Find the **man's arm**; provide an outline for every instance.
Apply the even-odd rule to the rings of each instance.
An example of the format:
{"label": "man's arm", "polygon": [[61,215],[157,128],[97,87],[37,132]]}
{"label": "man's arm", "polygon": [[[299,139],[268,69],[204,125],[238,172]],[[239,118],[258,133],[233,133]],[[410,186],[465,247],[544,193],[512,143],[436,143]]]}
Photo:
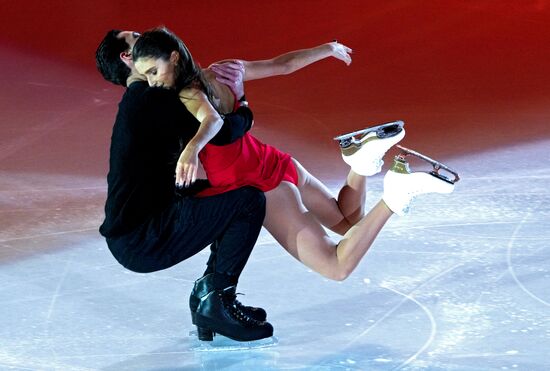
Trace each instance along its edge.
{"label": "man's arm", "polygon": [[224,115],[224,124],[218,133],[210,142],[211,144],[218,145],[223,145],[232,143],[244,135],[253,126],[253,116],[252,112],[248,107],[248,102],[245,101],[244,96],[244,87],[243,83],[244,71],[241,67],[236,70],[233,70],[231,78],[224,82],[230,89],[238,100],[235,104],[235,108],[234,112]]}
{"label": "man's arm", "polygon": [[224,123],[221,129],[215,137],[209,143],[220,146],[232,143],[244,135],[253,125],[253,112],[245,105],[241,105],[235,112],[224,115]]}
{"label": "man's arm", "polygon": [[243,81],[259,79],[274,76],[290,74],[313,63],[329,57],[333,57],[341,60],[348,65],[351,63],[351,57],[352,49],[335,41],[334,42],[326,43],[312,48],[297,50],[282,54],[273,58],[264,60],[250,61],[235,59],[222,61],[212,64],[209,68],[217,74],[217,80],[224,83],[232,80],[234,74],[243,71],[244,73]]}

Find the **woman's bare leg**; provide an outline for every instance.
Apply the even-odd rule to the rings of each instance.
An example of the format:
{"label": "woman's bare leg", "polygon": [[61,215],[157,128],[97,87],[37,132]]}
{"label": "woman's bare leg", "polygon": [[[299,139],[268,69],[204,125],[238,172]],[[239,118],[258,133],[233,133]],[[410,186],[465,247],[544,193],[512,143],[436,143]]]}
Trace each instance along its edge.
{"label": "woman's bare leg", "polygon": [[352,171],[348,174],[345,185],[341,189],[336,200],[325,185],[315,177],[308,172],[297,160],[293,159],[298,175],[298,188],[305,206],[316,218],[323,225],[336,233],[343,235],[355,224],[364,217],[365,213],[366,185],[367,181],[365,176],[358,175]]}
{"label": "woman's bare leg", "polygon": [[347,177],[345,185],[341,189],[338,195],[338,204],[340,209],[348,222],[352,225],[356,224],[365,214],[366,187],[367,183],[367,176],[362,176],[350,170]]}
{"label": "woman's bare leg", "polygon": [[368,250],[384,225],[393,213],[381,200],[374,208],[346,233],[341,241],[337,244],[331,240],[317,219],[307,210],[302,201],[298,188],[294,185],[283,181],[277,188],[266,193],[267,209],[264,225],[277,241],[293,256],[307,266],[328,278],[336,280],[342,280],[348,277]]}

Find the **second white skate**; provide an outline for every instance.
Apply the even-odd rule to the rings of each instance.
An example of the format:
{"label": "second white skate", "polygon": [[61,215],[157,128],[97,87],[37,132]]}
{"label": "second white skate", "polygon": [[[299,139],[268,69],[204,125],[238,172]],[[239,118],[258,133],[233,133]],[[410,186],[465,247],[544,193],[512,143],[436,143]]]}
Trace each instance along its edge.
{"label": "second white skate", "polygon": [[[395,157],[392,167],[387,173],[384,178],[384,189],[383,200],[390,209],[396,214],[401,216],[405,215],[409,212],[410,204],[418,195],[430,193],[438,193],[447,194],[453,192],[455,183],[460,179],[457,173],[439,162],[417,152],[398,146],[402,152]],[[433,168],[432,172],[411,172],[406,157],[410,155],[417,157],[432,164]],[[455,176],[451,178],[439,173],[441,169]]]}

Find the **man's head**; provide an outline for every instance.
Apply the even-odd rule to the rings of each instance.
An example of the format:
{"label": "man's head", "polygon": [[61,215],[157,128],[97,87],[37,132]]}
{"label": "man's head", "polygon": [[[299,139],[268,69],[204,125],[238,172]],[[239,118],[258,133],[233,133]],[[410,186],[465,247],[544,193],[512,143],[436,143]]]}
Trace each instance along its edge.
{"label": "man's head", "polygon": [[96,50],[96,65],[99,71],[106,80],[118,85],[126,86],[127,80],[134,68],[132,58],[132,50],[134,45],[140,34],[133,31],[110,30],[106,35]]}

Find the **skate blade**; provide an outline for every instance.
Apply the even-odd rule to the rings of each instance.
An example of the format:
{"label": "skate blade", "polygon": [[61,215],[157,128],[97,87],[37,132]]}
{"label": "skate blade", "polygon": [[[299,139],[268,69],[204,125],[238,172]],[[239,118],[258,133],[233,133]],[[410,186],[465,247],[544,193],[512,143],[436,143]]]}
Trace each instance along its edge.
{"label": "skate blade", "polygon": [[400,120],[397,121],[390,122],[375,126],[366,128],[361,130],[346,134],[341,135],[334,138],[334,140],[340,141],[339,142],[340,147],[344,148],[348,147],[353,144],[359,144],[361,141],[354,138],[357,134],[363,136],[367,134],[375,131],[378,138],[385,138],[392,137],[398,134],[403,130],[404,122]]}
{"label": "skate blade", "polygon": [[268,338],[252,341],[236,341],[219,334],[215,334],[213,341],[199,341],[197,335],[197,330],[189,331],[189,336],[193,338],[193,342],[190,350],[201,352],[212,352],[231,351],[235,351],[255,349],[272,347],[278,345],[278,338],[274,336]]}
{"label": "skate blade", "polygon": [[[454,184],[460,180],[458,173],[447,166],[427,156],[413,150],[404,147],[400,145],[395,146],[401,151],[395,158],[396,161],[401,161],[406,163],[405,158],[410,155],[416,157],[425,161],[429,163],[433,166],[433,170],[428,173],[434,176],[451,184]],[[441,175],[440,171],[448,173],[453,176],[442,174]]]}

